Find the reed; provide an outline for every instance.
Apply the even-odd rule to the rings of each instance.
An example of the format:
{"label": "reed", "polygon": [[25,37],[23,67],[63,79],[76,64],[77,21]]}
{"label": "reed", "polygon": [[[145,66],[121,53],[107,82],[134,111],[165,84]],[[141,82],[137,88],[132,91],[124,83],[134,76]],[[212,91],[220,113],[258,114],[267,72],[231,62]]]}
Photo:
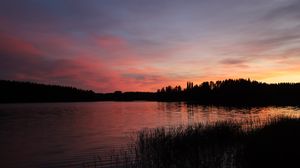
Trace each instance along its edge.
{"label": "reed", "polygon": [[136,134],[136,139],[134,143],[129,145],[127,149],[119,152],[118,154],[111,158],[114,162],[110,167],[151,168],[242,168],[265,167],[299,167],[298,161],[300,149],[300,118],[286,117],[277,117],[263,121],[227,121],[217,122],[209,124],[198,124],[190,126],[183,126],[168,128],[145,129]]}

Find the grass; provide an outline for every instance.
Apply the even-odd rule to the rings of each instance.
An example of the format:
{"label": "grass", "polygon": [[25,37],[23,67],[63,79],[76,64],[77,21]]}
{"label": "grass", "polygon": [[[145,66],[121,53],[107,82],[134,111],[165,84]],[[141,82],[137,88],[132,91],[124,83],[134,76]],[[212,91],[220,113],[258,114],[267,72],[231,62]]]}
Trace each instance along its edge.
{"label": "grass", "polygon": [[248,121],[244,122],[230,121],[216,122],[208,125],[200,124],[186,127],[182,126],[174,128],[161,128],[145,130],[138,133],[135,143],[130,145],[128,149],[121,152],[113,157],[114,162],[112,167],[149,168],[236,168],[279,167],[300,167],[300,118],[280,117],[267,120],[265,125],[258,121]]}

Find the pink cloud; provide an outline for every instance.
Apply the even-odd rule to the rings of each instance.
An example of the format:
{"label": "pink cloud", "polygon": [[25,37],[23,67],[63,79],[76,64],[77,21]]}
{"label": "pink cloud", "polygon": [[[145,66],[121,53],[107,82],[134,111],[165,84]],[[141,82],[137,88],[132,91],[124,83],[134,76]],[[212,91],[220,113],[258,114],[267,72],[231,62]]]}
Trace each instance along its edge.
{"label": "pink cloud", "polygon": [[42,52],[34,46],[26,41],[16,37],[7,35],[2,33],[0,33],[0,50],[1,54],[13,55],[18,56],[28,56],[32,57],[39,56]]}
{"label": "pink cloud", "polygon": [[[258,68],[254,69],[255,63],[249,62],[247,58],[222,60],[218,66],[210,66],[214,64],[203,65],[203,61],[182,62],[170,59],[172,54],[179,52],[178,50],[163,51],[154,53],[152,57],[141,57],[135,47],[130,45],[127,41],[120,37],[112,36],[88,37],[84,40],[88,42],[86,46],[81,45],[69,36],[49,35],[41,36],[32,38],[30,42],[19,37],[0,34],[0,55],[4,61],[0,62],[0,65],[3,69],[0,75],[6,79],[23,80],[27,80],[45,83],[74,86],[79,88],[90,89],[100,92],[111,92],[116,90],[129,91],[153,91],[167,85],[180,85],[185,88],[186,81],[193,81],[197,84],[207,80],[222,80],[226,78],[232,78],[249,77],[253,79],[264,79],[268,76],[276,76],[277,74],[271,72],[281,70],[285,72],[299,72],[299,66],[291,70],[286,67],[278,68]],[[239,66],[247,63],[250,67]],[[299,50],[295,50],[291,54],[297,54]],[[59,55],[52,56],[55,52]],[[161,61],[159,66],[157,59]]]}
{"label": "pink cloud", "polygon": [[109,51],[117,51],[115,50],[120,51],[125,50],[127,49],[127,45],[126,41],[122,39],[115,36],[111,36],[105,35],[107,36],[99,36],[95,38],[95,39],[97,43],[100,47],[105,49]]}

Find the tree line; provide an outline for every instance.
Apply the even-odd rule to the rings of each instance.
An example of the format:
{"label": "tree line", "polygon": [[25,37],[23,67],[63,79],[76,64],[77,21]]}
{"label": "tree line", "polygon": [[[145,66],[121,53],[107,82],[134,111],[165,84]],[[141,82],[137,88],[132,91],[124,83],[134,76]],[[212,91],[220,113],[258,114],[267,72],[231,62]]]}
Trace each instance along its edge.
{"label": "tree line", "polygon": [[39,84],[31,82],[10,81],[4,80],[0,80],[0,102],[52,102],[75,101],[87,101],[96,100],[96,93],[90,90],[86,90],[78,89],[74,87],[62,86],[53,85]]}
{"label": "tree line", "polygon": [[72,87],[51,85],[40,84],[29,82],[8,81],[2,80],[0,82],[0,102],[33,102],[78,101],[129,101],[138,100],[161,101],[184,101],[203,104],[216,104],[249,105],[253,104],[257,105],[261,104],[284,105],[300,105],[300,83],[283,83],[269,84],[248,79],[225,79],[227,80],[213,82],[213,81],[196,84],[192,82],[187,82],[186,87],[182,89],[182,86],[167,86],[157,90],[157,92],[124,92],[118,91],[111,93],[97,93],[91,90],[83,90]]}
{"label": "tree line", "polygon": [[201,103],[222,104],[276,104],[280,105],[283,104],[300,104],[300,83],[274,83],[270,84],[256,81],[253,81],[249,79],[225,79],[227,80],[213,82],[213,81],[208,82],[204,82],[200,84],[193,84],[193,82],[187,82],[186,88],[182,90],[180,86],[171,87],[173,86],[168,86],[157,90],[157,95],[158,99],[163,100],[171,100],[192,101]]}

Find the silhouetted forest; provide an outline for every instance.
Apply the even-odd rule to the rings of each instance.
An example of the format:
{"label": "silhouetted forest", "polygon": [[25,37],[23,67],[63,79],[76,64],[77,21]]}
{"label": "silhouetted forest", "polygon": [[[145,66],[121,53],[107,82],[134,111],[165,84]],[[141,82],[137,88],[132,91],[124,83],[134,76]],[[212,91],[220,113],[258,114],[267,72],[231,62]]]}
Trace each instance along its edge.
{"label": "silhouetted forest", "polygon": [[91,90],[84,90],[72,87],[66,86],[50,85],[27,82],[0,80],[0,102],[4,103],[21,102],[62,102],[95,101],[117,101],[148,100],[155,100],[155,93],[145,92],[126,92],[122,93],[121,91],[117,91],[113,93],[96,93]]}
{"label": "silhouetted forest", "polygon": [[0,102],[33,102],[78,101],[129,101],[138,100],[161,101],[184,101],[203,104],[246,105],[300,105],[300,83],[286,83],[270,84],[249,80],[251,79],[227,79],[227,80],[212,82],[204,82],[200,84],[195,84],[191,82],[187,82],[186,88],[181,88],[181,86],[168,86],[157,90],[157,92],[126,92],[116,91],[113,93],[96,93],[90,90],[83,90],[72,87],[39,84],[28,82],[6,81],[0,81],[0,91],[1,93]]}
{"label": "silhouetted forest", "polygon": [[187,82],[187,87],[182,90],[180,86],[173,87],[169,86],[161,88],[157,92],[157,99],[162,100],[180,100],[189,101],[206,104],[235,104],[242,105],[244,104],[249,105],[253,104],[257,105],[261,104],[290,105],[300,104],[300,83],[284,83],[270,84],[254,81],[249,80],[251,79],[235,79],[237,80],[230,79],[225,80],[213,82],[204,82],[198,85],[191,82]]}
{"label": "silhouetted forest", "polygon": [[58,101],[56,102],[67,101],[88,101],[95,100],[95,96],[96,94],[92,91],[88,91],[79,89],[72,87],[61,86],[51,85],[40,84],[28,82],[10,81],[0,80],[0,91],[1,93],[0,98],[0,102],[51,102]]}

